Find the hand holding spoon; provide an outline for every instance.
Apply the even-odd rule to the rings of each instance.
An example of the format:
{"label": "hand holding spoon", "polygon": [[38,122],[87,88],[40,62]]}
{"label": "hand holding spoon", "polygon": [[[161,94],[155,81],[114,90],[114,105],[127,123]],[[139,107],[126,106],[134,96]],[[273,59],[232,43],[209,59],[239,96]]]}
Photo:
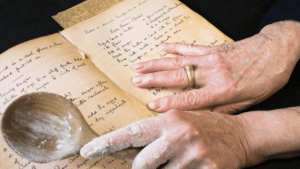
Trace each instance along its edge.
{"label": "hand holding spoon", "polygon": [[[82,147],[93,139],[100,136],[91,129],[78,109],[73,103],[60,95],[43,92],[38,93],[33,93],[24,95],[11,103],[3,114],[1,126],[1,131],[8,146],[20,156],[33,162],[46,163],[57,161],[70,157],[78,153]],[[139,151],[129,151],[132,153],[136,155]]]}

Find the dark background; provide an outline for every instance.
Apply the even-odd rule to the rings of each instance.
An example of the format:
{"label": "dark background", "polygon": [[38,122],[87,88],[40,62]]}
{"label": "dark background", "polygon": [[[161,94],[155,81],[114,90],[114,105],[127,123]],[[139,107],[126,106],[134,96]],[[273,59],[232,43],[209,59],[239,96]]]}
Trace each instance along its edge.
{"label": "dark background", "polygon": [[[59,12],[69,8],[83,1],[81,0],[0,0],[0,53],[22,42],[50,34],[63,30],[51,17]],[[182,0],[182,2],[201,15],[227,35],[236,41],[249,37],[257,33],[260,23],[267,12],[277,0]],[[300,106],[300,83],[299,64],[297,65],[287,85],[282,89],[271,97],[261,103],[253,106],[245,111],[260,110],[269,110],[296,106]],[[282,168],[295,169],[300,168],[300,157],[295,158],[278,160],[271,160],[251,168],[253,169],[284,169]]]}

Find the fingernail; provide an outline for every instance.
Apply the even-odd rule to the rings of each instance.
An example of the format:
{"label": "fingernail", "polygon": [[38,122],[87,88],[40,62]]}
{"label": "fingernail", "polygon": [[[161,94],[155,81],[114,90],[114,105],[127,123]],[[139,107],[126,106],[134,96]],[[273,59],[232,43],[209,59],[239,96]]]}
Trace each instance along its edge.
{"label": "fingernail", "polygon": [[144,66],[140,64],[135,64],[137,65],[133,65],[132,68],[134,70],[139,70],[143,68]]}
{"label": "fingernail", "polygon": [[133,77],[132,79],[132,83],[137,84],[139,84],[143,82],[143,78],[138,76],[137,77]]}
{"label": "fingernail", "polygon": [[82,147],[80,151],[80,155],[84,157],[84,158],[88,158],[88,153],[89,155],[91,151],[92,152],[94,150],[94,146],[90,145],[92,144],[86,144],[86,145]]}
{"label": "fingernail", "polygon": [[150,102],[147,106],[150,110],[154,110],[154,111],[158,109],[159,107],[159,105],[154,102]]}

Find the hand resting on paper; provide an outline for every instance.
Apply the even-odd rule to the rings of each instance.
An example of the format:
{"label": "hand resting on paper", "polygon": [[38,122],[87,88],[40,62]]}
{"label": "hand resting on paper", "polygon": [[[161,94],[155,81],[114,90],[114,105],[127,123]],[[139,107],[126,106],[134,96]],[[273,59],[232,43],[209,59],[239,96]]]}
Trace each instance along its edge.
{"label": "hand resting on paper", "polygon": [[145,119],[113,132],[107,134],[94,140],[81,149],[81,155],[86,158],[99,158],[123,149],[130,147],[137,147],[146,146],[136,157],[133,163],[133,169],[153,169],[166,162],[169,161],[167,168],[194,168],[199,165],[203,166],[207,166],[221,165],[227,168],[232,168],[235,166],[244,166],[246,162],[246,156],[247,152],[244,148],[246,143],[245,136],[242,125],[236,117],[218,113],[196,112],[183,112],[176,110],[172,110],[156,117]]}
{"label": "hand resting on paper", "polygon": [[[293,21],[283,21],[266,26],[259,34],[241,41],[215,47],[194,46],[179,44],[162,44],[163,50],[169,53],[174,53],[184,55],[176,58],[165,58],[137,64],[134,69],[141,74],[132,81],[139,87],[159,87],[163,86],[184,87],[188,86],[188,79],[183,67],[192,64],[195,68],[196,89],[182,94],[158,99],[149,104],[149,108],[159,112],[166,112],[155,117],[145,119],[95,139],[81,149],[81,155],[86,158],[98,158],[125,150],[131,147],[144,147],[140,153],[136,156],[133,162],[133,169],[154,169],[163,164],[168,168],[226,169],[231,168],[236,169],[255,165],[271,158],[285,158],[299,155],[300,148],[299,131],[300,107],[291,108],[268,111],[259,111],[244,113],[237,115],[229,115],[223,113],[233,113],[265,99],[283,87],[287,82],[300,56],[300,24]],[[201,111],[182,111],[194,109],[204,108],[214,106],[213,112]]]}
{"label": "hand resting on paper", "polygon": [[195,79],[196,89],[177,95],[160,98],[148,104],[149,109],[158,112],[164,112],[171,109],[189,110],[202,108],[213,107],[213,111],[228,113],[233,113],[244,109],[254,104],[261,102],[279,90],[287,83],[292,72],[300,56],[300,23],[293,21],[282,21],[267,26],[262,29],[260,33],[252,37],[236,42],[214,47],[196,46],[174,43],[176,44],[161,44],[162,50],[168,53],[183,55],[178,57],[157,59],[139,63],[132,68],[140,74],[132,79],[133,83],[138,87],[187,87],[189,84],[187,75],[184,69],[185,65],[193,65],[195,70]]}
{"label": "hand resting on paper", "polygon": [[[187,168],[200,169],[236,169],[251,166],[257,164],[270,158],[287,157],[291,157],[299,154],[300,146],[299,134],[300,112],[300,107],[293,108],[269,111],[260,111],[245,113],[238,115],[230,115],[221,113],[200,111],[188,112],[177,110],[172,110],[154,117],[145,119],[134,123],[130,125],[97,138],[84,146],[81,150],[81,155],[87,159],[98,158],[113,154],[118,151],[125,150],[130,147],[145,147],[134,159],[132,169],[154,169],[165,163],[165,167],[169,169],[183,169]],[[274,128],[280,128],[280,130],[274,130]]]}

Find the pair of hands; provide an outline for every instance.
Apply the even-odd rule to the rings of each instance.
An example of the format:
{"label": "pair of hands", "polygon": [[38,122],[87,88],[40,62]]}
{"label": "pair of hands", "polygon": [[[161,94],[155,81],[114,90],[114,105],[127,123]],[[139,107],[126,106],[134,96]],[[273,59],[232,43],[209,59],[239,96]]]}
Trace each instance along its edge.
{"label": "pair of hands", "polygon": [[[159,112],[167,112],[156,117],[143,120],[98,138],[85,146],[81,151],[81,155],[87,158],[95,158],[103,156],[131,147],[146,147],[138,154],[133,163],[133,168],[156,168],[161,164],[168,162],[168,168],[239,168],[260,163],[264,159],[258,155],[253,145],[262,140],[249,138],[249,126],[238,116],[226,115],[239,111],[264,100],[276,92],[286,84],[299,58],[300,52],[300,24],[292,21],[283,21],[266,26],[259,34],[241,41],[214,47],[195,46],[180,44],[161,44],[162,49],[167,53],[180,54],[181,57],[152,60],[135,65],[134,70],[142,74],[133,78],[133,83],[138,87],[188,87],[188,79],[183,67],[187,65],[194,65],[195,73],[196,89],[177,95],[160,98],[148,104],[149,109]],[[183,110],[192,110],[213,107],[212,112],[205,112],[201,111],[187,112]],[[221,114],[216,112],[226,113]]]}

